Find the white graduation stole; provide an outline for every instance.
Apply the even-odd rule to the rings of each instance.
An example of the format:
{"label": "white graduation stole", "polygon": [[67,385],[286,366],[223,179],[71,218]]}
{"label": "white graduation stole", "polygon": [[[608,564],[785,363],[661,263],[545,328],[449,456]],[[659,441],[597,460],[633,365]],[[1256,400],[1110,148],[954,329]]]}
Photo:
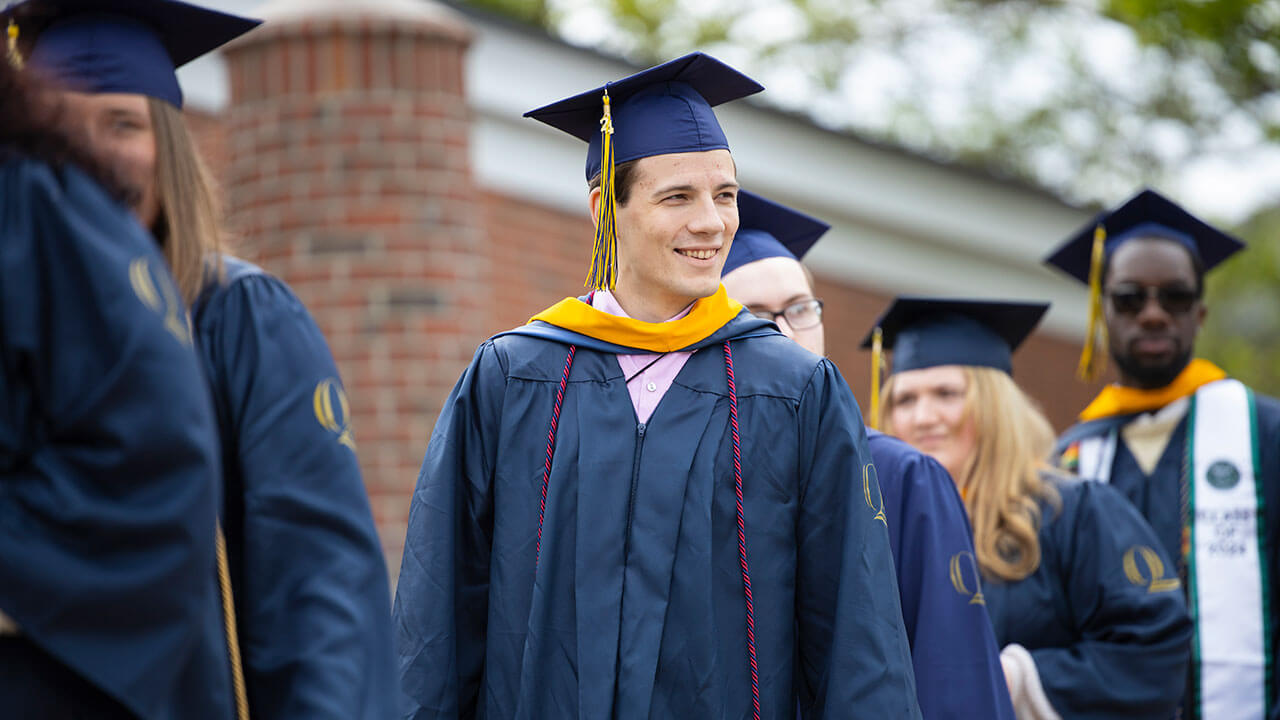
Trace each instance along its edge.
{"label": "white graduation stole", "polygon": [[1263,535],[1261,490],[1256,481],[1257,441],[1252,392],[1237,380],[1225,379],[1199,388],[1192,402],[1189,429],[1191,482],[1191,547],[1188,560],[1189,604],[1196,630],[1193,644],[1194,692],[1201,720],[1263,720],[1266,711],[1269,668],[1269,602],[1262,551]]}
{"label": "white graduation stole", "polygon": [[1087,437],[1080,440],[1077,445],[1078,457],[1078,463],[1076,474],[1082,479],[1109,483],[1111,471],[1113,464],[1118,441],[1117,430],[1113,429],[1107,433]]}
{"label": "white graduation stole", "polygon": [[[1256,416],[1252,392],[1237,380],[1225,379],[1202,386],[1193,397],[1189,412],[1186,466],[1193,475],[1189,483],[1190,547],[1184,547],[1187,562],[1188,604],[1195,626],[1193,646],[1193,715],[1200,720],[1264,720],[1269,703],[1268,682],[1272,674],[1269,619],[1270,602],[1262,549],[1264,535],[1261,489],[1256,482],[1257,456]],[[1109,483],[1119,435],[1115,431],[1082,439],[1078,446],[1078,475],[1084,479]]]}

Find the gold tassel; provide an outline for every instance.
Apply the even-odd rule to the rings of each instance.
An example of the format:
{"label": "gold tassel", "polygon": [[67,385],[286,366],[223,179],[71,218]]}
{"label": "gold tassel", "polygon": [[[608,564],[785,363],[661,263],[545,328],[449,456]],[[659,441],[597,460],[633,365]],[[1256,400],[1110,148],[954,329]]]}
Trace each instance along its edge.
{"label": "gold tassel", "polygon": [[870,397],[869,420],[866,424],[873,429],[879,430],[881,378],[883,362],[882,330],[879,326],[873,330],[871,363],[871,392]]}
{"label": "gold tassel", "polygon": [[221,600],[224,616],[223,620],[229,657],[237,720],[249,720],[249,710],[238,636],[225,536],[219,524],[216,531],[216,555],[219,585],[221,593]]}
{"label": "gold tassel", "polygon": [[1086,382],[1094,382],[1105,368],[1105,348],[1107,341],[1106,325],[1103,320],[1101,278],[1106,234],[1105,228],[1100,223],[1095,229],[1089,273],[1089,306],[1086,336],[1078,367],[1078,376]]}
{"label": "gold tassel", "polygon": [[7,29],[7,37],[8,59],[12,66],[17,69],[21,70],[24,65],[24,60],[18,48],[19,29],[12,18],[10,18]]}
{"label": "gold tassel", "polygon": [[603,98],[603,115],[600,122],[602,139],[601,162],[601,193],[598,206],[598,218],[591,267],[585,286],[593,290],[611,290],[615,287],[617,276],[617,243],[615,219],[614,152],[612,137],[614,131],[611,118],[610,99],[606,88]]}

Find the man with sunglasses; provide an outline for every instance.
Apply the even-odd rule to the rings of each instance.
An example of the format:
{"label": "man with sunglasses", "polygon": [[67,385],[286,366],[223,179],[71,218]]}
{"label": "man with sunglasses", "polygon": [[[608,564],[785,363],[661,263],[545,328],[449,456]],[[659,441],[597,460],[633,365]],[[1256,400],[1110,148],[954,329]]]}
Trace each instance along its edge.
{"label": "man with sunglasses", "polygon": [[[991,622],[976,586],[971,588],[956,578],[963,558],[973,558],[974,549],[966,512],[953,481],[941,464],[898,439],[868,429],[868,444],[881,491],[879,498],[869,493],[865,499],[882,513],[889,532],[905,626],[912,653],[919,703],[924,720],[958,720],[962,718],[1013,720],[1014,715]],[[739,228],[725,262],[721,280],[728,294],[757,316],[775,322],[783,334],[817,356],[826,356],[821,300],[814,297],[812,276],[799,260],[829,228],[828,224],[744,190],[738,192]]]}
{"label": "man with sunglasses", "polygon": [[[1058,248],[1046,261],[1091,286],[1099,328],[1092,322],[1081,369],[1088,378],[1098,369],[1089,356],[1097,328],[1103,330],[1119,381],[1106,387],[1080,415],[1081,421],[1058,440],[1059,464],[1086,479],[1109,482],[1125,493],[1151,524],[1178,570],[1196,623],[1191,671],[1180,717],[1207,720],[1275,720],[1280,714],[1273,672],[1278,644],[1276,616],[1280,513],[1280,401],[1257,394],[1209,362],[1192,356],[1195,339],[1207,313],[1203,297],[1203,274],[1243,247],[1242,242],[1208,225],[1152,190],[1145,190],[1112,212],[1105,213]],[[1140,551],[1125,568],[1133,582],[1157,575],[1137,561]]]}

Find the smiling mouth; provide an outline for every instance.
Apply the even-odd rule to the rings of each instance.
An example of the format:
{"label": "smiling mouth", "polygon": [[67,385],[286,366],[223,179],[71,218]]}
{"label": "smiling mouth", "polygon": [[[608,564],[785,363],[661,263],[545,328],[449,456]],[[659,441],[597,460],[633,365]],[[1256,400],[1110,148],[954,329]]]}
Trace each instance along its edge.
{"label": "smiling mouth", "polygon": [[697,250],[693,249],[678,249],[674,252],[693,259],[706,260],[713,258],[717,254],[718,249]]}

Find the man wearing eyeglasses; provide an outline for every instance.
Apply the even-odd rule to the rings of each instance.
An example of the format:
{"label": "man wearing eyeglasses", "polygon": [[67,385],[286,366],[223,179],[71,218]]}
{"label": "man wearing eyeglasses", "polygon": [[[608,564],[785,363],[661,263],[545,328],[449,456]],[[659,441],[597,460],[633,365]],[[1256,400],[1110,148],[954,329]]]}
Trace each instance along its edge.
{"label": "man wearing eyeglasses", "polygon": [[[866,502],[873,503],[888,527],[906,631],[911,648],[919,702],[924,720],[975,718],[1013,720],[1014,713],[1006,686],[994,633],[978,587],[955,582],[963,558],[974,553],[966,512],[954,483],[941,464],[897,439],[868,429],[869,446],[881,493],[866,492]],[[775,322],[783,334],[817,356],[826,355],[821,300],[814,297],[812,277],[798,259],[830,228],[827,224],[742,189],[738,193],[739,228],[726,260],[722,281],[729,295],[757,316]]]}
{"label": "man wearing eyeglasses", "polygon": [[[1118,382],[1106,387],[1079,416],[1081,421],[1059,438],[1060,465],[1086,479],[1113,483],[1142,512],[1177,565],[1196,624],[1191,671],[1180,717],[1204,720],[1251,720],[1280,718],[1273,674],[1280,639],[1276,615],[1280,513],[1280,401],[1257,394],[1209,362],[1192,356],[1196,336],[1208,312],[1203,301],[1203,275],[1243,246],[1240,241],[1208,225],[1152,190],[1145,190],[1115,210],[1104,214],[1057,249],[1046,261],[1092,287],[1100,328],[1090,327],[1081,373],[1092,379],[1099,367],[1089,356],[1096,329],[1104,328],[1109,354],[1117,366]],[[1125,566],[1133,581],[1151,574],[1135,561]]]}

